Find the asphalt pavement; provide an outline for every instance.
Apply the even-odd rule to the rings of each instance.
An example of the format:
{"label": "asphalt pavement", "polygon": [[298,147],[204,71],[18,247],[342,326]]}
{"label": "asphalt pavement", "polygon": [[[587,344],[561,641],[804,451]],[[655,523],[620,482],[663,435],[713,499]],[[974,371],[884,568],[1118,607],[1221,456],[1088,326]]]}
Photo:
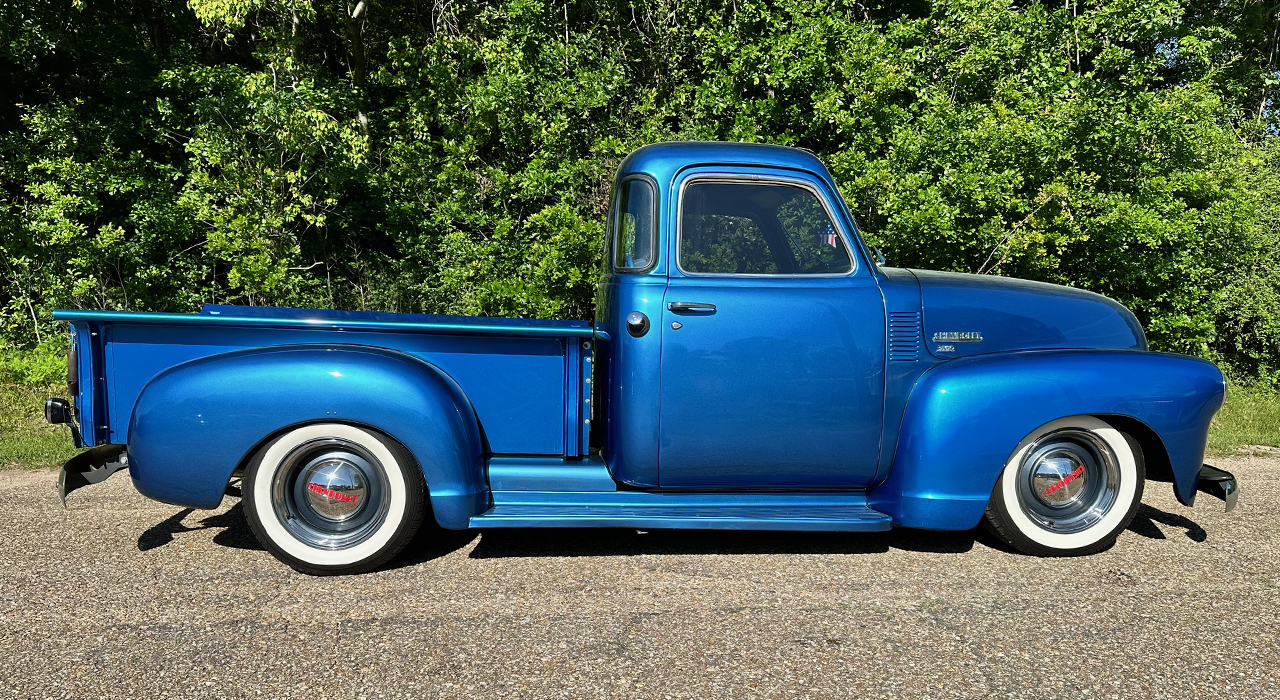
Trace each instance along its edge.
{"label": "asphalt pavement", "polygon": [[351,578],[316,578],[294,573],[257,546],[233,497],[215,511],[191,511],[148,501],[134,491],[125,473],[72,495],[65,510],[56,498],[54,472],[0,471],[0,496],[8,509],[0,527],[0,697],[43,698],[209,697],[387,698],[756,698],[898,697],[1127,698],[1280,698],[1280,547],[1280,456],[1216,459],[1243,482],[1239,509],[1229,514],[1206,495],[1191,509],[1178,505],[1168,484],[1150,483],[1138,519],[1111,550],[1076,559],[1039,559],[1008,552],[982,532],[842,534],[601,530],[428,532],[387,569]]}

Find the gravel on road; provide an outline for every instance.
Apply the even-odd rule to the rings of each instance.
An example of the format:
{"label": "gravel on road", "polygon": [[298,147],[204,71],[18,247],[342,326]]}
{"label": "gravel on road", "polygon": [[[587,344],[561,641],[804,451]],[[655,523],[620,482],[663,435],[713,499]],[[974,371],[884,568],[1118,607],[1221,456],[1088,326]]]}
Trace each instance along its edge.
{"label": "gravel on road", "polygon": [[238,499],[228,497],[217,511],[194,511],[147,501],[133,490],[125,474],[75,493],[64,510],[55,494],[55,472],[0,471],[0,493],[10,506],[0,551],[0,696],[25,698],[168,697],[430,698],[447,697],[825,698],[830,697],[1198,698],[1280,698],[1280,568],[1276,535],[1280,527],[1280,457],[1217,459],[1242,480],[1240,507],[1224,515],[1221,502],[1203,495],[1192,510],[1177,504],[1167,484],[1150,482],[1136,522],[1110,551],[1076,559],[1039,559],[1010,553],[982,532],[850,534],[601,530],[428,532],[386,569],[356,577],[316,578],[294,573],[259,547],[246,526]]}

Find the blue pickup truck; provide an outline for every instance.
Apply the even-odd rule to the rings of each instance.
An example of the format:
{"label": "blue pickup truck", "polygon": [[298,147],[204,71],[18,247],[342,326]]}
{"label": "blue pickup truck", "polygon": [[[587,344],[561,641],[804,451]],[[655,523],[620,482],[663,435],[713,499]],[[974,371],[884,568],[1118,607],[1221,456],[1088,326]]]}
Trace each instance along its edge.
{"label": "blue pickup truck", "polygon": [[49,399],[46,419],[71,425],[77,446],[90,447],[63,467],[61,495],[126,467],[142,495],[188,508],[215,508],[238,482],[248,523],[267,550],[297,570],[314,574],[355,573],[379,566],[400,551],[428,518],[442,528],[583,527],[883,531],[893,526],[959,531],[983,524],[1018,551],[1047,556],[1086,554],[1108,547],[1135,516],[1147,479],[1171,482],[1180,503],[1190,506],[1200,490],[1236,504],[1236,478],[1202,463],[1210,420],[1225,398],[1224,376],[1206,360],[1149,351],[1138,320],[1120,304],[1087,291],[1014,279],[891,268],[863,242],[830,174],[813,154],[791,148],[728,143],[664,143],[641,148],[622,162],[615,179],[595,321],[553,321],[206,305],[198,315],[61,310],[54,317],[70,323],[69,400]]}

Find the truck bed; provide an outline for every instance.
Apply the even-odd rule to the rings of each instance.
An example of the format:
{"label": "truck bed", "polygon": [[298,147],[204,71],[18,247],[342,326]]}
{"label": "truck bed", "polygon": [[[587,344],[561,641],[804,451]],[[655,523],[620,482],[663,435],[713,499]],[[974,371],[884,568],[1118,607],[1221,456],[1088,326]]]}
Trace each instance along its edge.
{"label": "truck bed", "polygon": [[206,305],[199,314],[58,311],[54,318],[71,322],[76,352],[92,360],[81,363],[75,406],[85,446],[127,443],[127,427],[134,402],[148,381],[170,367],[215,354],[250,348],[300,344],[373,346],[404,352],[439,367],[460,385],[475,408],[490,453],[574,456],[586,454],[589,423],[589,383],[594,331],[586,321],[540,320],[257,307]]}

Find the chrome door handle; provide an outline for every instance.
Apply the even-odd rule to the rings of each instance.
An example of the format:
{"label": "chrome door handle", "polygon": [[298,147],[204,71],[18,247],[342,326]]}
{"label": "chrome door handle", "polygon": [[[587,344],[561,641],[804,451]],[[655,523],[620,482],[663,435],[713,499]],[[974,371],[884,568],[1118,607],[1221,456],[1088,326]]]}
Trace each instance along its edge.
{"label": "chrome door handle", "polygon": [[705,313],[710,314],[716,312],[716,306],[710,303],[692,302],[668,302],[667,309],[675,313]]}

